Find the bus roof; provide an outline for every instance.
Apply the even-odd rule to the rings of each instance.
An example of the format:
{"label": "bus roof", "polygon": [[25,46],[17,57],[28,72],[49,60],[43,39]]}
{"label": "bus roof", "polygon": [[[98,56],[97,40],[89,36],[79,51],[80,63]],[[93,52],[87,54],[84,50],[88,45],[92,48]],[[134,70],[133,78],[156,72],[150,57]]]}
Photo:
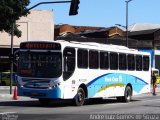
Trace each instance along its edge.
{"label": "bus roof", "polygon": [[95,49],[99,48],[99,50],[105,50],[118,52],[131,53],[138,53],[136,54],[140,53],[138,54],[150,55],[149,53],[136,50],[137,49],[131,49],[125,46],[117,45],[110,44],[106,44],[91,42],[81,42],[73,41],[59,40],[55,41],[47,40],[39,41],[41,40],[37,41],[38,40],[34,41],[25,41],[21,43],[37,43],[35,42],[40,43],[59,43],[63,46],[62,47],[70,46],[70,47],[85,48]]}

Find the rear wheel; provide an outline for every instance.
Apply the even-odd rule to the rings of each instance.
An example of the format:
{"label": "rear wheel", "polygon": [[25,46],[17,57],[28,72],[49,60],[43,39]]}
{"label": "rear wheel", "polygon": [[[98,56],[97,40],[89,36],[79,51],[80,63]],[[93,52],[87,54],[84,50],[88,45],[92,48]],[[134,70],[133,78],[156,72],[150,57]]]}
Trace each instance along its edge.
{"label": "rear wheel", "polygon": [[117,100],[120,102],[130,102],[132,98],[132,90],[130,86],[127,86],[125,90],[124,96],[117,97]]}
{"label": "rear wheel", "polygon": [[83,88],[79,88],[77,92],[75,99],[74,97],[74,102],[76,106],[82,106],[84,104],[85,100],[85,92]]}
{"label": "rear wheel", "polygon": [[123,99],[124,102],[130,102],[132,99],[132,90],[130,86],[127,86],[125,90],[125,91]]}

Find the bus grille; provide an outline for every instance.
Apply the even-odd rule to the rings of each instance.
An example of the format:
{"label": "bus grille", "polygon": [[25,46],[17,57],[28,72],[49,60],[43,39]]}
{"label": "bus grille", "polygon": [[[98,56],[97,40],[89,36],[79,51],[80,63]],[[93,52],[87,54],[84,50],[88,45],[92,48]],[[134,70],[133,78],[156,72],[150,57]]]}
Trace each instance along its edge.
{"label": "bus grille", "polygon": [[45,83],[49,83],[51,81],[48,79],[35,79],[31,78],[33,79],[29,78],[22,78],[22,82],[39,82],[43,83],[41,82]]}
{"label": "bus grille", "polygon": [[25,78],[22,78],[22,80],[25,84],[24,83],[24,87],[28,88],[41,89],[47,89],[48,88],[50,84],[50,80],[46,79],[31,79],[27,78],[29,79]]}

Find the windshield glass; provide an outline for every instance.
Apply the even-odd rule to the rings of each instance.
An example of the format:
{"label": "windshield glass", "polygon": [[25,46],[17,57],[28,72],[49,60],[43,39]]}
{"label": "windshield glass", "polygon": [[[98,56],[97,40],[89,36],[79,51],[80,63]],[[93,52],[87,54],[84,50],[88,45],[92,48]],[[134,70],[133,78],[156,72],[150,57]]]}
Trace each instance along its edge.
{"label": "windshield glass", "polygon": [[51,78],[60,77],[60,76],[62,73],[62,56],[60,52],[31,52],[25,51],[27,52],[21,52],[19,53],[18,68],[18,73],[20,76],[27,77],[42,77]]}

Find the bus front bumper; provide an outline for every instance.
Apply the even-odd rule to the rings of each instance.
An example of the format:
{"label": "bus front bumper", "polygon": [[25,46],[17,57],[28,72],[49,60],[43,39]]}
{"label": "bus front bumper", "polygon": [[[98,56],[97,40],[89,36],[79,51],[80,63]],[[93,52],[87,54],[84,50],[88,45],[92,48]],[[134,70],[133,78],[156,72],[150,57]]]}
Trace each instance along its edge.
{"label": "bus front bumper", "polygon": [[24,96],[34,98],[49,98],[58,99],[56,98],[60,99],[59,98],[61,99],[62,98],[61,91],[59,87],[56,87],[50,90],[48,89],[42,89],[28,88],[18,86],[18,96]]}

